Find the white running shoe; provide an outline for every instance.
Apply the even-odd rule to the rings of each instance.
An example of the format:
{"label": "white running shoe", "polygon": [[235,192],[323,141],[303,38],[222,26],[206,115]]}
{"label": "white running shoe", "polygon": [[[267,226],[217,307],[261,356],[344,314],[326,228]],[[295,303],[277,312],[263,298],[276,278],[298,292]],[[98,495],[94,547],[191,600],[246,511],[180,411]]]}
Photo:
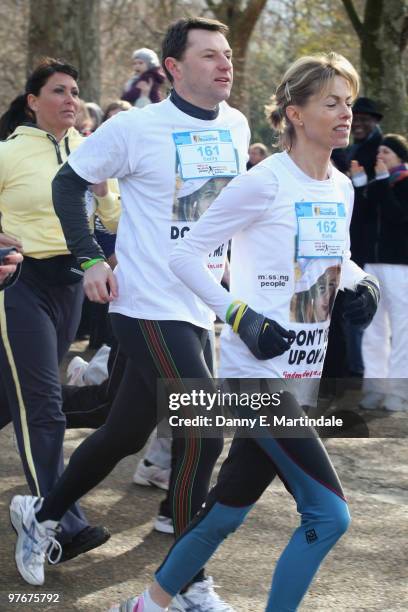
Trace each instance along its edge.
{"label": "white running shoe", "polygon": [[109,612],[144,612],[144,605],[143,596],[136,596],[118,604],[117,604],[110,608]]}
{"label": "white running shoe", "polygon": [[408,400],[402,397],[390,394],[388,395],[384,401],[384,406],[385,410],[393,412],[408,411]]}
{"label": "white running shoe", "polygon": [[[34,514],[41,508],[42,499],[38,497],[17,495],[13,497],[10,506],[10,517],[12,525],[17,535],[15,558],[18,570],[25,581],[33,585],[44,585],[44,565],[46,554],[50,564],[58,563],[62,552],[61,545],[55,538],[58,522],[49,520],[39,524]],[[53,558],[51,556],[54,550],[58,550],[58,554]]]}
{"label": "white running shoe", "polygon": [[168,609],[168,612],[235,612],[232,607],[223,601],[215,591],[212,577],[209,577],[202,581],[193,583],[185,593],[176,595],[173,599]]}
{"label": "white running shoe", "polygon": [[373,410],[380,409],[382,406],[385,398],[384,394],[376,392],[369,392],[364,395],[359,403],[359,407],[366,410]]}
{"label": "white running shoe", "polygon": [[170,477],[170,469],[164,469],[156,465],[146,465],[143,459],[139,463],[133,476],[133,483],[143,486],[155,486],[164,490],[168,490]]}
{"label": "white running shoe", "polygon": [[85,386],[85,382],[83,377],[86,370],[89,364],[83,358],[79,356],[75,356],[69,363],[67,369],[66,376],[67,374],[67,385],[72,386]]}
{"label": "white running shoe", "polygon": [[174,534],[174,528],[172,519],[163,515],[159,514],[156,518],[154,524],[154,530],[155,530],[162,533],[169,534]]}

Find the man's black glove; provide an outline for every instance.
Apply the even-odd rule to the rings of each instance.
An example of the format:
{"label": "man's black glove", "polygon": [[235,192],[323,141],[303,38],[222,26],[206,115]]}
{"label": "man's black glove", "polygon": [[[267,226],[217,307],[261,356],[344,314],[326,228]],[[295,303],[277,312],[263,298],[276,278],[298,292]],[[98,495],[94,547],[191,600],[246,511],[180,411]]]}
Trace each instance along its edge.
{"label": "man's black glove", "polygon": [[288,331],[272,320],[262,315],[257,313],[244,303],[238,303],[229,315],[227,313],[227,321],[257,359],[266,360],[281,355],[290,348],[291,344],[297,335],[294,331]]}
{"label": "man's black glove", "polygon": [[346,290],[346,298],[343,316],[352,323],[360,326],[365,329],[371,322],[376,312],[380,298],[380,291],[377,279],[372,275],[367,276],[359,283],[354,291]]}

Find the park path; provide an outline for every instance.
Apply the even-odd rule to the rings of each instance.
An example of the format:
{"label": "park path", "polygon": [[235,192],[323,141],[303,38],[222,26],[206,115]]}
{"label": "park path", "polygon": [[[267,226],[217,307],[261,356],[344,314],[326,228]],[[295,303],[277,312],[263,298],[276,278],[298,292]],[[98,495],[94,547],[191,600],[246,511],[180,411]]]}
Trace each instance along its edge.
{"label": "park path", "polygon": [[[327,441],[327,447],[340,476],[350,504],[352,519],[351,527],[326,560],[300,609],[305,612],[406,612],[408,608],[408,448],[407,439],[408,415],[398,414],[387,416],[379,413],[373,416],[378,435],[391,429],[400,433],[401,438],[335,439]],[[111,604],[144,588],[171,543],[171,537],[152,531],[153,521],[162,493],[158,490],[132,485],[131,478],[137,460],[134,456],[124,459],[105,481],[83,499],[83,506],[92,524],[105,524],[112,531],[112,537],[106,545],[61,566],[46,567],[46,587],[35,588],[25,584],[17,573],[13,558],[14,534],[8,522],[8,505],[12,495],[27,492],[19,458],[14,447],[12,430],[9,426],[0,433],[0,612],[50,612],[106,612]],[[263,612],[272,571],[279,554],[297,523],[296,509],[289,495],[279,482],[275,482],[266,492],[248,518],[244,526],[226,541],[209,564],[209,573],[214,576],[221,595],[239,612]],[[59,602],[51,604],[9,603],[7,596],[12,593],[54,593],[59,595]],[[67,431],[65,448],[67,457],[88,432],[84,430]],[[356,392],[351,392],[343,402],[356,402]]]}

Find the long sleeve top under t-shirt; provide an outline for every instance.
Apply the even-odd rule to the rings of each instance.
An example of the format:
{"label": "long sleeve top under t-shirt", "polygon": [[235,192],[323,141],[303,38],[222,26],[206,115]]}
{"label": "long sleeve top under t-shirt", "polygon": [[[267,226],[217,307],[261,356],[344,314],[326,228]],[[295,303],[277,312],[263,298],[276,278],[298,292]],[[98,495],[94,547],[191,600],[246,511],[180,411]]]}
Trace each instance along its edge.
{"label": "long sleeve top under t-shirt", "polygon": [[[99,182],[110,176],[118,178],[122,201],[122,213],[118,229],[115,253],[118,261],[115,271],[119,295],[110,305],[110,310],[129,317],[153,320],[171,320],[186,321],[203,328],[211,329],[213,325],[213,314],[208,307],[181,283],[168,268],[168,258],[175,245],[190,231],[203,211],[211,205],[220,191],[230,179],[231,172],[215,174],[207,162],[193,164],[200,176],[189,176],[191,157],[188,153],[184,175],[177,146],[178,139],[191,143],[186,147],[196,152],[200,144],[219,138],[225,143],[233,160],[234,175],[245,169],[250,132],[245,117],[223,101],[215,113],[193,107],[194,115],[189,103],[171,98],[159,103],[118,114],[99,128],[69,159],[68,166],[84,184]],[[94,257],[97,252],[81,221],[82,202],[77,199],[65,206],[58,194],[54,203],[64,226],[74,254],[79,258]],[[222,247],[208,257],[208,268],[221,280],[226,250]],[[58,176],[53,185],[59,182]]]}
{"label": "long sleeve top under t-shirt", "polygon": [[[349,228],[353,202],[353,190],[350,180],[333,167],[329,180],[317,181],[304,174],[285,152],[269,157],[247,173],[233,180],[223,191],[211,207],[172,253],[169,266],[180,279],[224,320],[229,306],[234,300],[241,300],[286,328],[296,330],[297,337],[290,350],[280,357],[264,361],[258,361],[228,325],[224,326],[221,347],[221,375],[237,377],[320,377],[327,341],[330,314],[337,288],[353,288],[366,274],[350,259],[349,240]],[[337,203],[345,210],[344,252],[342,257],[297,258],[298,221],[295,211],[295,203],[310,203],[324,213],[325,206]],[[232,237],[230,293],[217,283],[205,263],[206,255]]]}

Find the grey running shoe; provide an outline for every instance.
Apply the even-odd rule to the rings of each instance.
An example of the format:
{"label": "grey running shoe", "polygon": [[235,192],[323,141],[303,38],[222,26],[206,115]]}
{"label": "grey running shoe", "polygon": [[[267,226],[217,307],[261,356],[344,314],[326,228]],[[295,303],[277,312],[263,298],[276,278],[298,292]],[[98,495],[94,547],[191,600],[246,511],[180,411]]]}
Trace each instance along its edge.
{"label": "grey running shoe", "polygon": [[156,518],[154,524],[154,530],[155,530],[162,533],[169,534],[174,534],[174,528],[172,519],[163,515],[159,514]]}
{"label": "grey running shoe", "polygon": [[[44,585],[44,565],[46,556],[51,563],[57,563],[61,555],[61,546],[55,537],[57,532],[58,522],[49,520],[39,523],[35,515],[42,505],[42,499],[38,497],[17,495],[13,497],[10,506],[10,517],[12,525],[17,535],[15,558],[18,570],[25,581],[33,585]],[[56,550],[56,555],[51,554]]]}
{"label": "grey running shoe", "polygon": [[125,601],[110,608],[109,612],[144,612],[144,607],[143,596],[135,596]]}
{"label": "grey running shoe", "polygon": [[168,490],[170,475],[170,469],[164,469],[153,464],[149,465],[145,464],[144,460],[139,462],[139,463],[133,476],[133,483],[143,486],[155,486],[164,490]]}
{"label": "grey running shoe", "polygon": [[231,606],[230,606],[221,599],[214,589],[213,579],[208,577],[202,581],[193,583],[185,593],[176,595],[173,599],[169,607],[168,612],[235,612]]}

